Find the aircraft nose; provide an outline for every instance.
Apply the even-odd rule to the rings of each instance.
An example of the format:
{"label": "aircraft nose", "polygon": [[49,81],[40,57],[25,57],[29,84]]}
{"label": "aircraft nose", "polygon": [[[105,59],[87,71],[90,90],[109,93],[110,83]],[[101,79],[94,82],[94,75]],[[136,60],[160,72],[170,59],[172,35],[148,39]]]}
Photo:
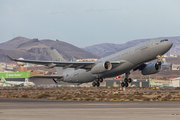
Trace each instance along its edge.
{"label": "aircraft nose", "polygon": [[173,44],[172,42],[168,41],[167,44],[168,48],[171,48]]}

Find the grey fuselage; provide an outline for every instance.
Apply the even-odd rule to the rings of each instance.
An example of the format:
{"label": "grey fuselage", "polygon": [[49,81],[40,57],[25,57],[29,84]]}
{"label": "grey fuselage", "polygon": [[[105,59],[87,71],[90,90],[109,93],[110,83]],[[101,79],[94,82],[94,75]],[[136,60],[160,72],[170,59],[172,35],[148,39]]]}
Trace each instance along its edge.
{"label": "grey fuselage", "polygon": [[171,42],[166,39],[157,39],[155,40],[150,40],[148,41],[135,46],[121,51],[106,57],[98,60],[97,63],[107,61],[117,61],[124,62],[121,64],[112,64],[112,69],[99,74],[92,74],[91,71],[88,71],[84,69],[79,69],[77,70],[71,69],[63,73],[64,79],[63,81],[65,82],[74,83],[84,83],[91,82],[100,77],[100,78],[104,78],[113,77],[123,74],[130,71],[138,65],[156,59],[157,56],[165,54],[172,46],[172,42]]}

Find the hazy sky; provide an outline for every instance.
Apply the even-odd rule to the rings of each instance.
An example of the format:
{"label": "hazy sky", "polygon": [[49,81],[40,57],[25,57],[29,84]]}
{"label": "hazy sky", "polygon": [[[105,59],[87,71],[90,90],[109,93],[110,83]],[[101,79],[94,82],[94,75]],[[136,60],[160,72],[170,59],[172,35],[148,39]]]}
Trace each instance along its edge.
{"label": "hazy sky", "polygon": [[119,44],[124,43],[131,40],[140,39],[162,37],[180,36],[180,0],[0,0],[0,43],[7,41],[13,38],[13,34],[16,36],[21,36],[33,39],[33,38],[44,39],[50,39],[54,40],[58,39],[69,43],[79,47],[83,47],[101,43],[114,43]]}

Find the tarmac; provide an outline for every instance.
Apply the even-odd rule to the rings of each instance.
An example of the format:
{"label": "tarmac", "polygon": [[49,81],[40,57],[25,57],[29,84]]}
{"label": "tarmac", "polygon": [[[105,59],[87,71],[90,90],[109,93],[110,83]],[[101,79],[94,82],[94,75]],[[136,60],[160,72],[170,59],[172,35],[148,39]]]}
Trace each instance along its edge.
{"label": "tarmac", "polygon": [[112,102],[78,101],[63,101],[51,100],[29,99],[16,99],[0,98],[0,120],[51,120],[105,120],[111,120],[109,119],[116,120],[122,119],[133,120],[140,120],[144,119],[149,120],[179,120],[180,118],[180,102],[176,101],[154,102]]}

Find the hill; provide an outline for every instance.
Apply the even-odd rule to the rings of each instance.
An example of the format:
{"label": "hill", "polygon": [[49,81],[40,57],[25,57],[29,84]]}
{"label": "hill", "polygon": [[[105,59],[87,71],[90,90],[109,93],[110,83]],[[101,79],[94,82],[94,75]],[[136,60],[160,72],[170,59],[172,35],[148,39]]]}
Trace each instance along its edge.
{"label": "hill", "polygon": [[6,42],[0,44],[0,49],[11,50],[16,49],[19,45],[27,42],[31,40],[32,39],[30,39],[23,37],[15,37],[17,38],[13,38],[13,39]]}
{"label": "hill", "polygon": [[[105,43],[100,44],[86,47],[84,48],[83,49],[93,54],[103,57],[107,56],[114,53],[128,48],[138,44],[144,42],[148,40],[151,40],[149,39],[142,39],[138,40],[134,40],[127,42],[123,44],[119,44]],[[167,54],[170,54],[170,52],[174,55],[180,55],[180,36],[176,37],[162,37],[160,38],[165,38],[172,42],[173,42],[173,47],[171,48],[171,52],[170,50]],[[159,39],[157,38],[151,38],[154,39]]]}
{"label": "hill", "polygon": [[57,40],[56,41],[48,40],[41,40],[42,43],[57,50],[57,51],[63,55],[63,57],[69,59],[69,58],[71,59],[72,57],[80,59],[87,58],[97,58],[99,57],[91,53],[87,52],[86,51],[75,46],[65,42]]}
{"label": "hill", "polygon": [[17,58],[22,57],[26,59],[45,60],[51,60],[50,54],[49,50],[50,52],[51,47],[55,48],[66,60],[71,60],[72,58],[73,57],[77,59],[88,58],[98,58],[98,56],[81,49],[68,43],[62,41],[44,40],[33,39],[29,39],[22,37],[17,37],[13,39],[4,43],[1,43],[0,46],[0,62],[6,62],[11,61],[5,56],[8,55],[9,55],[15,58]]}
{"label": "hill", "polygon": [[[134,40],[122,44],[104,43],[86,47],[82,49],[68,43],[59,40],[53,41],[55,40],[46,39],[42,40],[34,39],[30,39],[23,37],[18,37],[1,44],[0,45],[0,62],[6,62],[10,60],[5,55],[9,55],[16,58],[21,57],[28,59],[45,60],[51,60],[50,54],[49,52],[51,48],[52,47],[56,49],[66,60],[71,60],[72,58],[73,57],[77,59],[88,58],[99,58],[98,56],[104,57],[114,53],[128,48],[143,42],[144,42],[150,39],[146,39]],[[168,56],[171,52],[171,54],[176,55],[180,55],[180,36],[176,36],[178,37],[160,37],[163,38],[169,39],[169,41],[173,42],[173,46],[171,50],[167,53]],[[154,39],[158,39],[156,38],[151,38]]]}

